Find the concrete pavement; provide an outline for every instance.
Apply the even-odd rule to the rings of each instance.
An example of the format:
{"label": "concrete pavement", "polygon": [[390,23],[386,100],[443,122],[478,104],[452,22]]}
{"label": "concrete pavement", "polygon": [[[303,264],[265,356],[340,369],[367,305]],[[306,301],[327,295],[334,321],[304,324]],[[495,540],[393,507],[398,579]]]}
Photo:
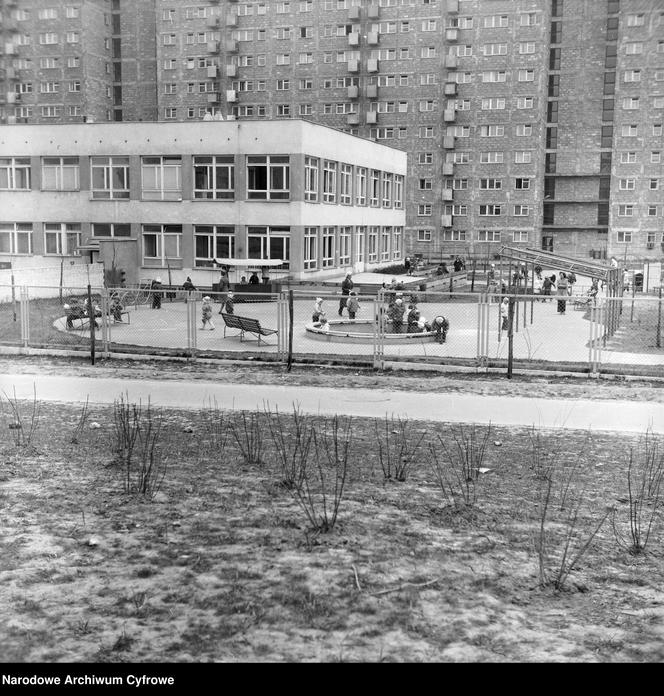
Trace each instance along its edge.
{"label": "concrete pavement", "polygon": [[267,407],[287,414],[297,405],[303,413],[324,415],[343,414],[361,417],[379,417],[392,416],[426,421],[487,424],[551,428],[603,430],[642,433],[649,427],[656,433],[664,433],[664,404],[613,400],[576,400],[449,393],[424,393],[376,389],[330,388],[276,385],[247,385],[195,380],[167,381],[85,377],[72,377],[32,374],[11,375],[0,373],[0,396],[32,400],[35,387],[38,400],[69,403],[84,403],[87,397],[91,404],[111,404],[123,394],[131,402],[151,403],[153,407],[188,409],[201,409],[216,402],[220,409],[253,410]]}

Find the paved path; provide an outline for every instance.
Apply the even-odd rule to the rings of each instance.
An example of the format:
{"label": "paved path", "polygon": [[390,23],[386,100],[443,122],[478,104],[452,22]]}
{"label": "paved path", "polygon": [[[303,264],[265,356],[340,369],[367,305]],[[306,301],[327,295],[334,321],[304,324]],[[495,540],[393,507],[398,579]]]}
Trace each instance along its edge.
{"label": "paved path", "polygon": [[91,403],[111,404],[124,393],[131,402],[150,402],[153,406],[189,409],[200,409],[215,402],[221,409],[255,410],[268,406],[283,413],[291,412],[295,404],[304,412],[328,415],[337,413],[363,417],[382,417],[391,415],[426,421],[535,426],[546,428],[587,429],[644,433],[649,426],[655,432],[664,434],[664,403],[648,403],[627,401],[575,400],[496,396],[450,393],[429,393],[394,391],[379,389],[353,389],[274,385],[247,385],[199,381],[168,381],[81,377],[64,377],[24,374],[18,375],[0,374],[0,394],[31,400],[35,386],[38,400],[73,403],[82,403],[88,396]]}

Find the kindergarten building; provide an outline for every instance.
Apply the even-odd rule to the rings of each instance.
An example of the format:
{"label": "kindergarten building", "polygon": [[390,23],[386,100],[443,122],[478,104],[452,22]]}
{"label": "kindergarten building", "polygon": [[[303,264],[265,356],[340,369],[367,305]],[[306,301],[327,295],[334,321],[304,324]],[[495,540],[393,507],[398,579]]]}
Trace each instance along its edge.
{"label": "kindergarten building", "polygon": [[41,125],[6,125],[0,127],[0,261],[18,268],[44,268],[81,263],[102,263],[107,278],[133,284],[160,276],[164,283],[181,284],[188,275],[197,286],[210,286],[218,280],[220,267],[230,266],[232,282],[251,270],[269,267],[271,279],[320,280],[398,263],[403,259],[404,193],[407,153],[308,121],[290,119],[267,121],[136,122]]}

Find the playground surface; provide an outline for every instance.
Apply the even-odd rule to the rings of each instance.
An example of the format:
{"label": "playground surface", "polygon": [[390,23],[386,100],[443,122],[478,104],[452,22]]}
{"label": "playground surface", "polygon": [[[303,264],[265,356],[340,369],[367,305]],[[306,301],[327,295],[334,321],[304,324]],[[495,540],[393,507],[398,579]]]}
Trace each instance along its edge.
{"label": "playground surface", "polygon": [[[590,353],[591,324],[588,311],[574,309],[572,298],[568,299],[566,314],[557,314],[557,297],[553,296],[549,301],[518,302],[518,319],[515,315],[514,359],[561,362],[588,362]],[[440,302],[421,302],[417,304],[423,317],[430,320],[441,313],[450,321],[450,329],[445,344],[415,340],[411,343],[385,344],[384,357],[407,359],[447,358],[475,359],[478,353],[479,323],[478,295],[455,294],[452,299]],[[128,308],[131,314],[131,323],[109,323],[111,350],[115,344],[143,347],[187,350],[187,305],[183,302],[163,300],[161,309],[153,309],[146,305]],[[236,329],[225,329],[223,319],[218,313],[220,305],[215,303],[213,318],[215,330],[201,330],[199,302],[197,309],[196,342],[198,351],[271,354],[278,351],[276,335],[259,341],[247,333],[242,341]],[[298,354],[370,356],[374,350],[373,343],[328,343],[309,336],[304,328],[311,320],[314,296],[304,298],[296,295],[294,302],[293,352]],[[235,315],[256,318],[264,328],[278,329],[278,306],[276,302],[236,302]],[[488,329],[488,358],[507,358],[507,333],[500,330],[500,308],[497,302],[489,306]],[[601,362],[611,364],[664,365],[664,351],[646,353],[601,350]],[[339,294],[321,294],[328,317],[337,318]],[[374,300],[360,296],[359,320],[366,321],[374,316]],[[53,324],[57,330],[66,331],[65,320],[62,316]],[[74,330],[82,336],[87,333],[83,330]]]}

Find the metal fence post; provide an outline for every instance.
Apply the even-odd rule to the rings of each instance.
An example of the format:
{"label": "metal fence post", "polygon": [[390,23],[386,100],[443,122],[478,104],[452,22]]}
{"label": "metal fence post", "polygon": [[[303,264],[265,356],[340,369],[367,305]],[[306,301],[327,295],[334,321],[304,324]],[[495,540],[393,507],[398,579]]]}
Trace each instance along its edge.
{"label": "metal fence post", "polygon": [[110,311],[108,289],[102,288],[100,291],[100,305],[102,314],[101,319],[102,356],[105,358],[109,358],[109,349],[110,319]]}
{"label": "metal fence post", "polygon": [[30,332],[29,317],[30,312],[29,303],[29,297],[28,288],[25,286],[20,286],[20,311],[21,333],[21,339],[24,348],[28,348]]}

